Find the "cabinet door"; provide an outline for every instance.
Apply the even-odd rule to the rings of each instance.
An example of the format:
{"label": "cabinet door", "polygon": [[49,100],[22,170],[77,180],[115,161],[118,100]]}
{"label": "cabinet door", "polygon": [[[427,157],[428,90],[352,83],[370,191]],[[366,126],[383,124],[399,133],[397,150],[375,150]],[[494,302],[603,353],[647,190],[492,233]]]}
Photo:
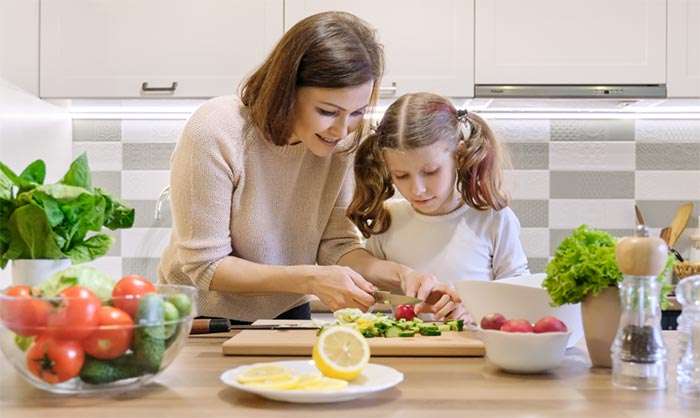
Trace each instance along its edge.
{"label": "cabinet door", "polygon": [[386,63],[382,86],[382,97],[397,97],[405,92],[427,91],[450,96],[473,97],[473,0],[446,0],[436,1],[414,0],[353,0],[285,0],[285,29],[289,28],[304,17],[327,10],[340,10],[350,12],[365,20],[377,29],[378,37],[384,46]]}
{"label": "cabinet door", "polygon": [[667,91],[669,97],[700,97],[700,0],[669,0],[668,5],[668,37],[668,70]]}
{"label": "cabinet door", "polygon": [[271,48],[283,33],[283,0],[41,0],[41,79],[40,90],[42,97],[210,97],[235,92],[240,82],[261,63]]}
{"label": "cabinet door", "polygon": [[476,0],[476,84],[483,84],[661,84],[665,83],[666,36],[666,1],[660,0]]}

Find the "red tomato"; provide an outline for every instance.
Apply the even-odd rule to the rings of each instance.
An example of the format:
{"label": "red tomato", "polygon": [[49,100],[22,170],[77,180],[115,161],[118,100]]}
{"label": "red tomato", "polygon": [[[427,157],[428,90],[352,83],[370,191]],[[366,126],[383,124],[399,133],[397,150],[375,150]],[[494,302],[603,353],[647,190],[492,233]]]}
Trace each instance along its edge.
{"label": "red tomato", "polygon": [[80,344],[75,341],[54,339],[50,337],[42,336],[37,339],[27,351],[27,367],[30,372],[45,381],[53,384],[62,382],[71,379],[79,374],[84,362],[84,352]]}
{"label": "red tomato", "polygon": [[134,324],[130,316],[125,312],[119,309],[107,306],[102,306],[99,311],[98,315],[99,319],[99,325],[98,329],[88,336],[82,343],[85,352],[93,357],[100,359],[113,359],[119,357],[128,349],[131,344]]}
{"label": "red tomato", "polygon": [[8,288],[5,293],[6,298],[0,298],[0,316],[5,326],[17,334],[24,336],[34,336],[42,333],[45,328],[51,306],[47,301],[32,297],[30,286],[19,285]]}
{"label": "red tomato", "polygon": [[413,305],[398,305],[395,309],[395,317],[397,320],[404,319],[408,321],[412,320],[416,316]]}
{"label": "red tomato", "polygon": [[98,327],[98,313],[101,307],[101,303],[98,297],[88,289],[78,286],[73,286],[62,291],[59,296],[61,297],[60,305],[52,311],[48,318],[47,324],[50,335],[58,339],[73,340],[82,340],[92,333]]}
{"label": "red tomato", "polygon": [[128,313],[134,319],[138,309],[139,298],[145,294],[157,292],[155,286],[147,279],[139,275],[130,275],[122,278],[114,286],[112,294],[112,304],[116,307]]}

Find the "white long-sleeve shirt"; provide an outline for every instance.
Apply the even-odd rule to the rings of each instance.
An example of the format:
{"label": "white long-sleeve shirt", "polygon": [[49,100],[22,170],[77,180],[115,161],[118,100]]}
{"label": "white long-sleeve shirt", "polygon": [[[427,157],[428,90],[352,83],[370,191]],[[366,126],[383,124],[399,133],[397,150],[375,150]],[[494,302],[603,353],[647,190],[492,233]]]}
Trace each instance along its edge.
{"label": "white long-sleeve shirt", "polygon": [[439,280],[452,283],[462,280],[495,280],[529,273],[526,256],[519,237],[520,227],[518,219],[510,208],[480,211],[465,205],[446,215],[430,216],[417,213],[405,199],[394,199],[384,203],[391,214],[392,222],[390,228],[384,233],[370,237],[366,244],[368,250],[377,257],[403,264],[419,271],[436,275]]}

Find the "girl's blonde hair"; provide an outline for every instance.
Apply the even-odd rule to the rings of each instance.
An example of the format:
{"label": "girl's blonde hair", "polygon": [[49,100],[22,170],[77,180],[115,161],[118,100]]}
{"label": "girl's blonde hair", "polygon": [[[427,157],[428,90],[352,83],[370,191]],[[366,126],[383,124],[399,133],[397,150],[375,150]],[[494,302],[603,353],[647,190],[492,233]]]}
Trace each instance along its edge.
{"label": "girl's blonde hair", "polygon": [[[372,80],[373,84],[370,106],[376,102],[384,66],[382,46],[378,43],[373,29],[361,19],[349,13],[341,12],[324,12],[307,17],[296,24],[286,32],[265,61],[243,84],[241,90],[241,102],[248,107],[252,123],[268,141],[280,146],[286,145],[293,132],[295,104],[297,90],[301,87],[341,88],[360,86]],[[366,129],[364,123],[357,131],[352,149],[357,146]]]}
{"label": "girl's blonde hair", "polygon": [[416,93],[403,95],[388,108],[376,130],[361,143],[356,154],[354,167],[356,186],[352,201],[346,213],[365,237],[385,232],[391,225],[390,215],[383,202],[395,194],[389,171],[382,154],[383,149],[409,150],[431,145],[443,139],[454,145],[457,171],[457,188],[466,204],[478,210],[494,209],[499,210],[507,206],[510,201],[502,189],[502,172],[506,158],[501,146],[487,123],[476,114],[456,109],[447,98],[431,93]]}

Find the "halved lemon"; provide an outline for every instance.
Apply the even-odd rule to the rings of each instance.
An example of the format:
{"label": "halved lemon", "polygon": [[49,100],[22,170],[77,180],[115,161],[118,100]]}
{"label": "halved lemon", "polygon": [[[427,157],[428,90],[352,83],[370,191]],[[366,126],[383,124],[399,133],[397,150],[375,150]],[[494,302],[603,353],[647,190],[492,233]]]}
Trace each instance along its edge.
{"label": "halved lemon", "polygon": [[325,376],[348,381],[354,379],[359,376],[369,361],[370,355],[370,351],[369,346],[365,338],[356,330],[352,328],[339,326],[326,329],[322,332],[313,348],[312,357],[316,366]]}
{"label": "halved lemon", "polygon": [[292,377],[292,372],[286,368],[275,364],[265,363],[260,364],[255,364],[237,377],[238,381],[244,384],[267,381],[269,382],[287,380]]}

